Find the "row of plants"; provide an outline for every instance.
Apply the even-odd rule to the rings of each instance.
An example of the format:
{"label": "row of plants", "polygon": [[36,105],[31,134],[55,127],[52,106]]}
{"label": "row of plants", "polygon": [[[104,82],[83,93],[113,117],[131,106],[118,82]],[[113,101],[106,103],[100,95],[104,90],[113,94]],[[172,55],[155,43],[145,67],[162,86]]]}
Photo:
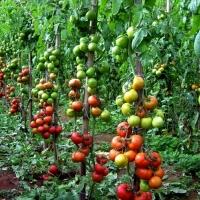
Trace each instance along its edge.
{"label": "row of plants", "polygon": [[[62,190],[50,195],[58,195],[82,199],[91,199],[95,196],[110,196],[110,198],[131,199],[150,199],[170,194],[162,191],[162,179],[164,179],[164,172],[160,164],[167,156],[164,151],[162,160],[160,154],[150,148],[151,142],[146,144],[146,136],[155,134],[171,135],[181,141],[178,146],[178,152],[185,153],[199,153],[198,140],[199,117],[198,108],[198,78],[194,83],[198,61],[198,34],[192,43],[187,37],[186,33],[191,27],[196,30],[189,34],[193,39],[198,29],[194,23],[187,27],[184,22],[179,24],[179,29],[174,28],[179,22],[171,20],[176,18],[175,11],[167,12],[162,9],[156,9],[154,1],[137,3],[119,0],[118,2],[98,1],[73,2],[69,1],[53,1],[45,8],[43,2],[9,2],[9,5],[2,3],[2,8],[5,8],[4,15],[13,20],[9,24],[17,34],[13,35],[11,33],[2,35],[1,60],[1,72],[2,104],[5,108],[12,107],[7,112],[12,118],[17,120],[20,112],[26,137],[32,132],[32,138],[38,140],[40,145],[44,146],[42,153],[46,155],[46,172],[42,177],[46,185],[53,184]],[[107,161],[107,155],[97,153],[94,141],[95,131],[105,132],[106,127],[119,135],[113,137],[109,151],[109,158],[116,164]],[[114,182],[115,189],[111,192],[98,190],[99,184],[104,184],[111,175],[126,167],[127,171],[124,178]],[[192,13],[192,19],[196,19],[192,6],[199,7],[192,2],[186,6],[174,1],[172,8],[178,9],[187,22]],[[16,176],[24,180],[26,171],[22,170],[23,157],[20,153],[20,157],[12,157],[10,161],[17,165],[14,171],[20,170]],[[66,116],[71,119],[67,122],[62,123],[59,118],[59,108],[60,104],[64,105]],[[80,172],[74,171],[73,175],[63,180],[66,171],[73,169],[80,165]],[[36,163],[31,165],[30,177],[33,178],[39,160],[30,159]],[[74,180],[75,191],[68,191],[70,181]],[[14,14],[20,17],[18,27],[14,24]],[[193,67],[185,71],[184,67],[192,63]],[[16,140],[15,148],[21,151],[22,149]],[[29,140],[27,145],[34,147],[35,143]],[[2,27],[5,33],[10,31],[9,27]],[[189,57],[187,61],[180,59],[183,55]],[[195,54],[191,50],[194,44]],[[129,168],[132,162],[135,166]],[[39,195],[34,192],[29,195]],[[167,32],[166,27],[171,27]],[[16,8],[10,10],[10,6]],[[191,55],[196,59],[190,59]],[[68,134],[62,134],[67,130]],[[122,121],[118,120],[121,115]],[[38,155],[34,152],[33,157]],[[112,123],[117,125],[111,127]],[[112,104],[116,101],[116,106]],[[184,112],[186,107],[188,112]],[[18,28],[22,27],[22,31]]]}

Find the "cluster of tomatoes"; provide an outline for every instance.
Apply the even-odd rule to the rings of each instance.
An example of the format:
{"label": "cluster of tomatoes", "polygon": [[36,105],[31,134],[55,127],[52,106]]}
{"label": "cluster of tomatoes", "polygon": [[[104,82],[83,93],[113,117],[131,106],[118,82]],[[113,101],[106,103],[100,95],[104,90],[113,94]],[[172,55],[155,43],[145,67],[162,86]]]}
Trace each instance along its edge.
{"label": "cluster of tomatoes", "polygon": [[[162,110],[156,108],[158,104],[157,98],[153,95],[149,95],[141,100],[140,104],[136,104],[136,103],[138,99],[138,91],[144,88],[144,81],[142,77],[138,76],[134,76],[133,82],[129,82],[122,87],[123,94],[118,96],[116,99],[116,102],[117,106],[121,107],[122,114],[126,116],[127,116],[127,122],[128,122],[130,126],[136,127],[140,127],[144,129],[149,129],[153,127],[155,128],[159,128],[163,127],[164,123],[164,114]],[[151,111],[155,111],[154,117],[148,116],[148,115]]]}
{"label": "cluster of tomatoes", "polygon": [[89,154],[90,150],[90,146],[92,145],[93,139],[92,135],[91,135],[88,133],[86,133],[82,134],[78,132],[74,132],[73,134],[72,132],[71,138],[72,142],[77,146],[77,151],[72,154],[71,158],[73,162],[80,162],[84,161],[87,155]]}
{"label": "cluster of tomatoes", "polygon": [[154,66],[153,70],[152,68],[152,73],[159,77],[160,75],[161,77],[161,74],[166,70],[164,69],[168,66],[166,64],[158,63],[157,62]]}
{"label": "cluster of tomatoes", "polygon": [[[124,191],[128,195],[122,195],[120,191],[123,190],[118,188],[121,187],[121,184],[117,187],[116,193],[121,200],[125,200],[140,199],[135,196],[145,196],[148,191],[152,189],[158,189],[162,184],[162,179],[164,175],[164,171],[160,165],[162,160],[160,155],[156,152],[150,152],[148,153],[144,152],[140,152],[143,145],[143,137],[138,134],[132,134],[132,127],[126,122],[120,122],[117,127],[117,133],[118,135],[113,138],[111,142],[111,146],[112,148],[108,154],[110,159],[114,162],[117,167],[122,168],[126,167],[130,162],[134,162],[136,167],[135,173],[139,177],[140,181],[140,192],[135,193],[133,188],[130,184],[128,190]],[[122,196],[131,196],[126,198]]]}
{"label": "cluster of tomatoes", "polygon": [[11,107],[8,114],[11,115],[15,113],[20,111],[20,104],[19,106],[20,102],[20,98],[13,98],[13,100],[11,102]]}
{"label": "cluster of tomatoes", "polygon": [[46,70],[46,68],[49,73],[49,77],[51,80],[55,80],[57,76],[59,64],[60,64],[59,59],[60,54],[60,50],[57,48],[55,48],[51,47],[53,48],[48,48],[39,59],[39,63],[38,63],[36,68],[38,69],[36,70],[42,71]]}
{"label": "cluster of tomatoes", "polygon": [[35,134],[40,133],[42,137],[42,138],[47,139],[49,138],[51,134],[60,134],[62,131],[62,126],[60,125],[54,126],[52,121],[53,117],[53,113],[54,111],[52,106],[45,103],[44,104],[44,108],[40,110],[40,112],[38,114],[34,115],[34,117],[33,121],[30,122],[30,126],[32,129],[32,133]]}
{"label": "cluster of tomatoes", "polygon": [[66,115],[70,117],[74,117],[75,115],[78,116],[82,116],[83,114],[83,104],[81,100],[80,102],[80,95],[81,97],[80,90],[82,85],[82,81],[81,83],[80,79],[74,78],[69,81],[68,85],[70,89],[70,91],[68,93],[68,97],[71,101],[68,108],[66,112]]}
{"label": "cluster of tomatoes", "polygon": [[39,102],[38,105],[39,108],[43,108],[43,105],[44,103],[51,104],[55,101],[54,100],[58,98],[58,85],[53,83],[52,81],[46,81],[46,79],[42,78],[38,81],[40,82],[31,90],[31,92],[34,98],[34,101],[38,101]]}
{"label": "cluster of tomatoes", "polygon": [[108,160],[106,155],[102,154],[97,154],[96,157],[96,162],[93,169],[94,171],[92,173],[92,180],[95,182],[100,183],[103,179],[104,177],[108,175],[109,171],[109,169],[104,165],[106,164]]}
{"label": "cluster of tomatoes", "polygon": [[20,73],[19,71],[19,76],[17,78],[17,82],[20,83],[28,83],[29,77],[29,68],[26,66],[22,66],[22,69]]}
{"label": "cluster of tomatoes", "polygon": [[9,85],[6,85],[5,98],[6,96],[7,101],[10,101],[14,96],[15,98],[15,92],[14,94],[15,88],[15,86],[11,84],[7,84]]}

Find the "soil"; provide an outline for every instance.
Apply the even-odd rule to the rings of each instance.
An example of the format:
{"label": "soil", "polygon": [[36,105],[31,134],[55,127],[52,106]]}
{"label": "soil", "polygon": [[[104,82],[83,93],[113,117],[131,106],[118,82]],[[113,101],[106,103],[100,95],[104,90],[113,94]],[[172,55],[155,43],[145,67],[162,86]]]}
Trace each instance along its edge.
{"label": "soil", "polygon": [[[7,169],[8,170],[0,170],[0,196],[0,200],[10,200],[16,195],[21,191],[20,184],[20,180],[17,179],[15,175],[11,170]],[[113,137],[113,134],[97,134],[95,137],[94,141],[96,144],[109,143]],[[178,172],[175,174],[170,173],[171,170],[173,170],[170,166],[169,167],[165,169],[167,175],[169,176],[167,180],[168,181],[172,180],[177,179],[181,176],[181,172]],[[196,193],[198,192],[191,192],[190,191],[189,196],[180,196],[179,199],[182,200],[197,200],[200,196]],[[42,186],[43,182],[42,177],[40,176],[36,177],[33,177],[37,180],[36,184],[39,186]],[[118,177],[119,177],[126,172],[122,170],[118,173]],[[166,199],[164,200],[169,200],[173,198],[171,197],[166,197]],[[4,198],[1,196],[2,194],[6,194],[6,198]],[[195,180],[193,181],[197,181],[199,180]]]}

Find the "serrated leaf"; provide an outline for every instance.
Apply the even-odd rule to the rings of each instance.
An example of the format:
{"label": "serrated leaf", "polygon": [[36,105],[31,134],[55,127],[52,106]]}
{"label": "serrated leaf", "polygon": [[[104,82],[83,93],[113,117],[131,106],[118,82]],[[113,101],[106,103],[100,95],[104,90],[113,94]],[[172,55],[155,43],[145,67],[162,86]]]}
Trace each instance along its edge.
{"label": "serrated leaf", "polygon": [[120,8],[123,1],[124,0],[112,0],[112,14],[115,15],[118,13]]}
{"label": "serrated leaf", "polygon": [[193,119],[190,124],[192,125],[190,126],[194,129],[199,117],[199,112],[195,112],[194,115]]}
{"label": "serrated leaf", "polygon": [[140,44],[144,38],[145,37],[148,35],[148,30],[146,28],[142,28],[138,30],[134,35],[134,39],[132,41],[132,49],[135,50]]}

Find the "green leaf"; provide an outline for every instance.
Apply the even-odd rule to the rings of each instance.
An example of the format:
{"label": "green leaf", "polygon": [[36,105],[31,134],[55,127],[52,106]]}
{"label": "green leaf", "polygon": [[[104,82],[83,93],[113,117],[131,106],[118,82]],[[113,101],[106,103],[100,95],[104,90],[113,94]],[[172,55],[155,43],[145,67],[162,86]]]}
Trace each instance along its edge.
{"label": "green leaf", "polygon": [[76,188],[76,192],[78,193],[81,192],[84,187],[84,182],[80,183]]}
{"label": "green leaf", "polygon": [[199,146],[199,145],[198,141],[195,141],[192,146],[192,149],[194,153],[197,153]]}
{"label": "green leaf", "polygon": [[197,57],[200,58],[200,31],[199,31],[195,38],[194,45],[194,51]]}
{"label": "green leaf", "polygon": [[199,112],[195,112],[194,115],[193,119],[190,124],[191,124],[192,128],[194,129],[199,117]]}
{"label": "green leaf", "polygon": [[148,29],[146,28],[142,28],[140,29],[135,33],[134,38],[132,41],[132,49],[135,50],[140,44],[144,38],[145,37],[148,35]]}
{"label": "green leaf", "polygon": [[115,15],[118,13],[120,8],[123,1],[124,0],[112,0],[112,14]]}
{"label": "green leaf", "polygon": [[192,29],[188,32],[188,36],[192,36],[192,35],[196,34],[196,33],[200,28],[200,15],[193,15],[192,18]]}
{"label": "green leaf", "polygon": [[152,8],[155,6],[156,0],[145,0],[145,2],[144,6],[146,6]]}
{"label": "green leaf", "polygon": [[178,193],[183,194],[187,192],[187,190],[182,189],[178,188],[174,188],[170,190],[174,192],[174,193]]}
{"label": "green leaf", "polygon": [[200,5],[200,0],[191,0],[191,1],[188,7],[193,14],[197,14],[198,12],[198,8]]}

